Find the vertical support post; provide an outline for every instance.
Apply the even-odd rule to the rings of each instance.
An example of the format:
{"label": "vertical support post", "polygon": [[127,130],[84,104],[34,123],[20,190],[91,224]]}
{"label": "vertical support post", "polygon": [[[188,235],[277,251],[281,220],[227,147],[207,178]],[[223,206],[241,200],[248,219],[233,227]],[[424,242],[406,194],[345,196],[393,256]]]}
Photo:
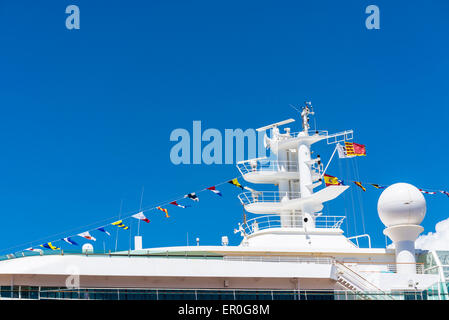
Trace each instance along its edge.
{"label": "vertical support post", "polygon": [[[311,160],[310,147],[307,143],[299,143],[298,148],[298,166],[300,177],[300,187],[301,199],[313,195],[313,190],[308,187],[312,185],[312,175],[311,170],[307,162]],[[304,221],[306,225],[314,229],[315,223],[313,213],[309,211],[307,207],[302,207]],[[306,133],[304,132],[300,134],[306,135]]]}
{"label": "vertical support post", "polygon": [[[279,180],[279,201],[281,202],[285,201],[289,199],[290,189],[290,185],[288,180]],[[287,152],[289,151],[283,150],[278,150],[278,169],[280,172],[284,172],[288,171],[287,164]],[[291,219],[291,214],[282,212],[280,214],[281,223],[281,227],[290,227],[292,222]]]}

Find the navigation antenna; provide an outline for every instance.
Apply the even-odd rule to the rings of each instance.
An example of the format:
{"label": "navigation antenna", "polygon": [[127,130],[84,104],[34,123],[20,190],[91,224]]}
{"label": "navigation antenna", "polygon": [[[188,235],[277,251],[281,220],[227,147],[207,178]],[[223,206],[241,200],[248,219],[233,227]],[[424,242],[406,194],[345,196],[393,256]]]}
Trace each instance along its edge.
{"label": "navigation antenna", "polygon": [[310,127],[309,122],[309,115],[314,115],[313,106],[312,108],[311,102],[305,102],[305,105],[302,110],[301,114],[303,127],[303,131],[306,132],[308,131]]}

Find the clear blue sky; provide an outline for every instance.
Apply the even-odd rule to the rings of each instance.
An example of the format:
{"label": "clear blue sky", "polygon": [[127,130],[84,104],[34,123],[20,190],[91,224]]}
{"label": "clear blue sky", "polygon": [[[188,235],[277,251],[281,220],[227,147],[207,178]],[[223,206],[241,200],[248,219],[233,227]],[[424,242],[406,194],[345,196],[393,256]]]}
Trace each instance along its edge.
{"label": "clear blue sky", "polygon": [[[170,161],[170,132],[176,128],[192,128],[192,120],[201,120],[204,128],[255,128],[298,115],[288,106],[311,100],[317,113],[317,126],[332,132],[355,129],[355,141],[367,145],[368,157],[356,160],[361,180],[383,184],[406,182],[433,189],[448,189],[447,148],[449,112],[449,1],[282,1],[26,1],[0,1],[0,136],[1,146],[0,211],[3,227],[0,236],[0,251],[5,254],[28,246],[10,247],[39,239],[54,240],[53,234],[69,235],[86,230],[82,226],[118,215],[122,199],[123,213],[138,210],[142,185],[145,189],[143,205],[147,207],[214,184],[239,174],[234,165],[173,165]],[[190,244],[199,236],[202,244],[219,244],[222,235],[229,235],[231,244],[239,244],[240,238],[232,232],[244,214],[236,196],[240,190],[224,184],[222,200],[211,193],[200,194],[200,203],[188,209],[170,208],[170,219],[155,211],[148,214],[153,222],[141,226],[145,247],[185,244],[188,231]],[[359,199],[363,204],[363,221],[376,246],[384,246],[383,227],[377,215],[376,205],[380,192],[371,187],[359,198],[356,187],[351,187],[355,201],[356,221],[351,219],[347,228],[350,236],[363,229]],[[433,231],[435,223],[449,217],[449,197],[427,195],[428,213],[423,223],[426,232]],[[81,30],[67,30],[65,7],[71,4],[79,5],[81,13]],[[380,9],[380,30],[366,30],[365,7],[375,3]],[[352,210],[350,192],[345,199],[338,200],[327,208],[329,214],[341,215],[344,206]],[[96,249],[113,249],[114,241],[96,233]],[[119,230],[119,249],[127,249],[129,240],[127,231]],[[326,161],[331,151],[322,144],[317,147]],[[329,169],[329,174],[340,175],[339,167],[336,161]]]}

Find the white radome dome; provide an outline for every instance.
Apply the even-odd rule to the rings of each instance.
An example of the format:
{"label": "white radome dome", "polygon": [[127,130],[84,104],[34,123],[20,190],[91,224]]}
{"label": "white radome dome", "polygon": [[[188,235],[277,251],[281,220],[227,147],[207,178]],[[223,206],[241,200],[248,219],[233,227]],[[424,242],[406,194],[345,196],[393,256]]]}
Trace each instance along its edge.
{"label": "white radome dome", "polygon": [[85,253],[93,253],[94,247],[93,249],[93,245],[89,243],[85,243],[82,247],[82,252]]}
{"label": "white radome dome", "polygon": [[424,196],[419,190],[419,189],[412,185],[407,183],[397,183],[390,186],[383,191],[379,198],[377,207],[379,216],[384,225],[388,227],[405,224],[418,225],[423,221],[426,213],[426,202]]}

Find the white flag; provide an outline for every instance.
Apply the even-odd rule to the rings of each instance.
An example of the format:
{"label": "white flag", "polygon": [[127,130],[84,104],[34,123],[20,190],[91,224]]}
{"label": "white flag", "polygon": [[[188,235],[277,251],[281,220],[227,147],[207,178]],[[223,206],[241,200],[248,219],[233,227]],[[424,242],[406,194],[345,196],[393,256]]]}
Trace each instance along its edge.
{"label": "white flag", "polygon": [[139,213],[132,215],[132,217],[146,222],[148,223],[151,221],[142,213],[144,212],[139,212]]}
{"label": "white flag", "polygon": [[346,150],[345,147],[338,143],[336,147],[337,147],[337,151],[338,151],[339,158],[351,158],[355,156],[349,156],[346,154]]}
{"label": "white flag", "polygon": [[83,232],[79,234],[78,235],[89,240],[96,241],[96,237],[95,239],[93,236],[92,237],[88,231],[84,232]]}

